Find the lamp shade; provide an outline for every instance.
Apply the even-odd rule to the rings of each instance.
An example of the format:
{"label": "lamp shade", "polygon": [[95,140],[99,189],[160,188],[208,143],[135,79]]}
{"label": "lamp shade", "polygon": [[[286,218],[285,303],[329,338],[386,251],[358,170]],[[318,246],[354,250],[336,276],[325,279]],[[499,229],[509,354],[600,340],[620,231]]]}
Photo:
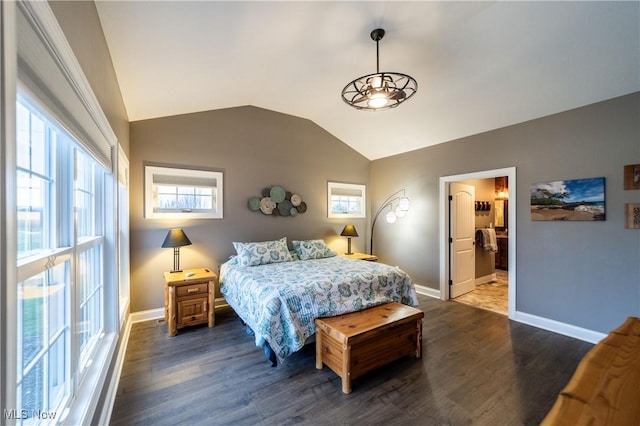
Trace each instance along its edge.
{"label": "lamp shade", "polygon": [[409,210],[410,202],[409,198],[407,197],[403,197],[399,199],[399,204],[398,206],[400,210],[405,211],[405,212]]}
{"label": "lamp shade", "polygon": [[392,210],[392,211],[387,212],[386,217],[386,221],[391,224],[396,222],[397,218],[396,212]]}
{"label": "lamp shade", "polygon": [[179,229],[172,229],[168,232],[162,245],[162,248],[174,248],[193,244],[191,242],[182,229],[178,228]]}
{"label": "lamp shade", "polygon": [[354,225],[350,224],[349,225],[345,225],[345,226],[340,235],[342,236],[349,237],[358,237],[358,234],[356,229]]}

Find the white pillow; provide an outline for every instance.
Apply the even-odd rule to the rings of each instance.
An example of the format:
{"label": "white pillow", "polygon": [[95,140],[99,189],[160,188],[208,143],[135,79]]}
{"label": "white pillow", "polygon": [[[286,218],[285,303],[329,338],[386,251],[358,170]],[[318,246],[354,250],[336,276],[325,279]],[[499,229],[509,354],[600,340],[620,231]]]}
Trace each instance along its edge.
{"label": "white pillow", "polygon": [[233,242],[233,244],[238,256],[238,264],[241,266],[254,266],[272,263],[284,262],[292,260],[287,245],[286,236],[278,240],[259,242]]}
{"label": "white pillow", "polygon": [[316,240],[292,241],[294,249],[300,259],[301,260],[318,259],[336,256],[336,252],[330,249],[323,240]]}

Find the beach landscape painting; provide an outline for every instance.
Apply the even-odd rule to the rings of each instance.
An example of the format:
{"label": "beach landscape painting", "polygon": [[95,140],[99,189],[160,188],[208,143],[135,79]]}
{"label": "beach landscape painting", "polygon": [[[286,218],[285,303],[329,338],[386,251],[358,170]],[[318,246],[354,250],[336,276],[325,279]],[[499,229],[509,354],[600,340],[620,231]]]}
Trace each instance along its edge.
{"label": "beach landscape painting", "polygon": [[605,221],[605,177],[535,183],[531,185],[531,219],[535,221]]}

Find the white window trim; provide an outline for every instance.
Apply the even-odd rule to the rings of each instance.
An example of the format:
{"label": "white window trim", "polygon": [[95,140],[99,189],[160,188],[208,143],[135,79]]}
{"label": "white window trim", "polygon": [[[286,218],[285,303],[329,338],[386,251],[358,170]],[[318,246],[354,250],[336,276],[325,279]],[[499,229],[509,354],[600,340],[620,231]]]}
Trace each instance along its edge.
{"label": "white window trim", "polygon": [[[198,169],[175,168],[169,167],[145,165],[145,218],[150,219],[223,219],[223,172]],[[154,176],[155,174],[169,175],[179,177],[204,178],[208,178],[216,180],[217,194],[215,203],[211,211],[203,212],[193,212],[189,211],[177,212],[154,212],[153,186]]]}
{"label": "white window trim", "polygon": [[[0,174],[0,241],[17,241],[16,218],[16,154],[15,149],[16,139],[17,52],[16,6],[14,2],[0,1],[0,78]],[[15,265],[17,254],[16,244],[3,244],[0,248],[0,286],[0,341],[5,343],[0,346],[0,359],[3,363],[0,367],[0,409],[16,407],[15,385],[16,381],[16,372],[17,356],[16,351],[17,331],[15,325],[17,321],[17,307],[15,301],[17,297],[17,286],[4,285],[7,283],[17,283],[17,269]]]}
{"label": "white window trim", "polygon": [[[18,73],[17,54],[18,9],[23,10],[49,52],[61,68],[50,71],[62,72],[74,91],[67,94],[78,99],[77,105],[81,105],[90,121],[73,117],[78,130],[83,126],[86,134],[96,136],[95,143],[102,147],[104,165],[113,171],[113,159],[109,150],[118,142],[108,122],[48,3],[40,2],[19,1],[19,2],[0,2],[0,67],[0,118],[2,122],[0,126],[0,171],[3,175],[2,206],[0,225],[0,236],[8,241],[16,239],[16,215],[12,208],[16,204],[15,187],[16,164],[15,159],[15,111]],[[118,333],[108,332],[92,358],[91,367],[80,383],[76,383],[75,399],[56,419],[58,423],[81,424],[91,423],[109,371],[108,367],[115,354]],[[17,337],[15,327],[17,313],[15,308],[16,292],[15,286],[7,285],[0,290],[0,339],[5,343],[0,350],[0,409],[16,407],[16,355],[14,350]],[[5,283],[17,283],[16,252],[15,246],[10,245],[6,251],[0,251],[0,272]],[[107,329],[116,329],[117,315],[105,315],[105,321],[115,323]],[[116,283],[109,281],[110,290]],[[118,299],[109,294],[108,299]],[[95,155],[100,154],[87,147]],[[114,307],[104,307],[108,311]],[[82,140],[88,144],[92,141]]]}
{"label": "white window trim", "polygon": [[[66,126],[67,131],[108,170],[113,171],[113,161],[111,151],[117,142],[117,138],[93,91],[56,18],[47,2],[21,0],[17,2],[19,10],[18,19],[24,14],[33,32],[41,39],[45,41],[44,46],[50,58],[40,57],[41,52],[37,44],[21,49],[21,41],[18,37],[18,54],[22,59],[18,66],[24,67],[19,74],[19,79],[35,93],[37,98],[45,102],[45,106],[60,125]],[[26,40],[34,34],[28,33],[19,34]],[[60,78],[66,80],[68,86],[60,84]],[[35,78],[41,82],[33,82],[32,74]],[[51,69],[52,64],[49,60],[54,62],[55,69]],[[46,94],[51,90],[53,98]],[[21,26],[17,25],[18,31],[21,31]],[[66,111],[72,111],[72,116]]]}
{"label": "white window trim", "polygon": [[[355,184],[332,182],[328,182],[327,191],[327,212],[328,218],[366,218],[366,186],[361,184]],[[333,195],[342,191],[359,192],[361,199],[361,208],[359,212],[353,213],[333,213],[331,200]]]}
{"label": "white window trim", "polygon": [[[129,277],[130,273],[129,248],[129,204],[128,200],[129,194],[129,161],[121,145],[118,143],[117,169],[118,171],[117,199],[118,203],[117,227],[118,236],[118,250],[117,261],[119,273],[118,286],[120,327],[123,326],[129,311],[130,297],[130,281]],[[123,228],[127,231],[125,236],[119,235]],[[124,202],[121,197],[125,198]]]}

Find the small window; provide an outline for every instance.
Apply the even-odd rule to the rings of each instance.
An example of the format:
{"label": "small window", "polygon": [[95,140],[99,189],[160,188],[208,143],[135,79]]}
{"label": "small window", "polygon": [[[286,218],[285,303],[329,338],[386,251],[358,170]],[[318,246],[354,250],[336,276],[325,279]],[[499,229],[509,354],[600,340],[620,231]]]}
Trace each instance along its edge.
{"label": "small window", "polygon": [[328,218],[366,218],[366,208],[365,195],[366,189],[365,185],[328,182]]}
{"label": "small window", "polygon": [[223,174],[220,172],[152,166],[145,166],[145,218],[223,218]]}

